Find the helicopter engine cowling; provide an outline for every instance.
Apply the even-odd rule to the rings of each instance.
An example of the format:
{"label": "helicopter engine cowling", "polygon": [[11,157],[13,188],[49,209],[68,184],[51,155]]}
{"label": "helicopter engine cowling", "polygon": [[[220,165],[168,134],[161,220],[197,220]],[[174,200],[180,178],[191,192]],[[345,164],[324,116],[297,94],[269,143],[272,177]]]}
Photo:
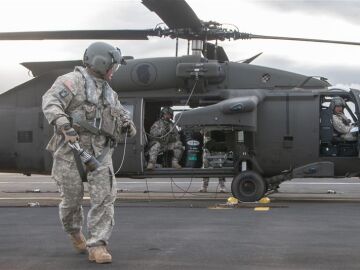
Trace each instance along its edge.
{"label": "helicopter engine cowling", "polygon": [[248,131],[257,131],[257,105],[264,98],[260,95],[255,95],[257,94],[249,96],[231,98],[212,105],[194,109],[188,111],[184,111],[181,116],[177,115],[175,116],[175,120],[179,126],[186,127],[194,127],[194,118],[198,119],[196,126],[200,128],[205,127],[225,127],[225,126]]}

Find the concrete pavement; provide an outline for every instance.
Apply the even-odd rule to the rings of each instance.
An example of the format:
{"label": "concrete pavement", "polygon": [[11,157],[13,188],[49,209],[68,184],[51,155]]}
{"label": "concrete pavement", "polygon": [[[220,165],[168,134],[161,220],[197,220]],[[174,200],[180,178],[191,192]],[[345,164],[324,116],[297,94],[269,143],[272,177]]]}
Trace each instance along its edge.
{"label": "concrete pavement", "polygon": [[[225,201],[231,195],[230,190],[231,179],[227,179],[226,185],[228,193],[219,193],[219,188],[217,179],[211,179],[208,193],[198,193],[201,186],[201,179],[197,178],[167,179],[162,178],[156,179],[139,179],[117,178],[118,196],[118,201],[135,200],[144,200],[148,201],[157,200],[217,200],[221,202]],[[269,197],[274,201],[304,201],[309,200],[314,201],[360,201],[360,182],[358,178],[343,178],[341,179],[295,179],[291,181],[282,183],[280,186],[279,192],[270,194]],[[18,174],[14,174],[0,173],[0,206],[25,206],[29,203],[34,203],[38,202],[42,205],[56,205],[59,201],[59,194],[56,185],[49,176],[38,175],[26,176]],[[85,202],[88,198],[87,192],[85,195]]]}

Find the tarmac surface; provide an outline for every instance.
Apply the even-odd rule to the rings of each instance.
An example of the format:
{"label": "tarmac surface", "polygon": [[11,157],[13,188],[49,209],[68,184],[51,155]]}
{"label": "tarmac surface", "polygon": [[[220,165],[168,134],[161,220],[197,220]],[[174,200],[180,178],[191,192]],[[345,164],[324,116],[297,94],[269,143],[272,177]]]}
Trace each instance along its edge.
{"label": "tarmac surface", "polygon": [[[0,269],[37,269],[135,269],[269,269],[360,269],[360,263],[360,210],[360,182],[357,178],[339,179],[298,179],[281,185],[278,193],[270,194],[271,204],[250,203],[233,206],[226,205],[226,199],[232,194],[216,192],[218,188],[216,179],[211,179],[209,194],[198,193],[201,183],[200,179],[150,179],[146,180],[118,179],[119,194],[115,209],[115,225],[109,248],[113,256],[113,264],[99,265],[88,262],[86,255],[76,254],[61,227],[56,206],[60,199],[55,185],[48,176],[34,176],[28,177],[16,174],[0,174]],[[230,178],[227,184],[229,189]]]}

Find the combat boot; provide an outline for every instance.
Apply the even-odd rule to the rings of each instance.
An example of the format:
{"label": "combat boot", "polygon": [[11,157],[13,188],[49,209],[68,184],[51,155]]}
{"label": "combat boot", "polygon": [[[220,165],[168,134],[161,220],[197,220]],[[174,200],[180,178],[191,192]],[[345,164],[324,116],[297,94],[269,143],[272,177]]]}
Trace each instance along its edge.
{"label": "combat boot", "polygon": [[74,249],[80,253],[86,253],[87,250],[86,245],[86,240],[82,232],[77,232],[79,233],[70,234],[70,238],[72,242]]}
{"label": "combat boot", "polygon": [[99,263],[99,264],[110,263],[112,262],[112,258],[111,254],[107,251],[106,246],[96,246],[94,247],[90,247],[88,248],[89,256],[89,261]]}
{"label": "combat boot", "polygon": [[180,164],[179,164],[177,160],[173,160],[172,163],[172,168],[178,169],[182,168]]}

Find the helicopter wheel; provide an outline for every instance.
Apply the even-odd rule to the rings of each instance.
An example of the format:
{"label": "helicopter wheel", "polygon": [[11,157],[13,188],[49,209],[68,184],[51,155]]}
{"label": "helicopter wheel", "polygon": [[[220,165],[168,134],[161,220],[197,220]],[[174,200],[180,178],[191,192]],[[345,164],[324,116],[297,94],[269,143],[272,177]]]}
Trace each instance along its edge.
{"label": "helicopter wheel", "polygon": [[266,187],[264,179],[260,175],[253,171],[244,171],[235,176],[231,184],[231,190],[234,197],[243,202],[254,202],[260,200],[264,195],[266,191]]}

